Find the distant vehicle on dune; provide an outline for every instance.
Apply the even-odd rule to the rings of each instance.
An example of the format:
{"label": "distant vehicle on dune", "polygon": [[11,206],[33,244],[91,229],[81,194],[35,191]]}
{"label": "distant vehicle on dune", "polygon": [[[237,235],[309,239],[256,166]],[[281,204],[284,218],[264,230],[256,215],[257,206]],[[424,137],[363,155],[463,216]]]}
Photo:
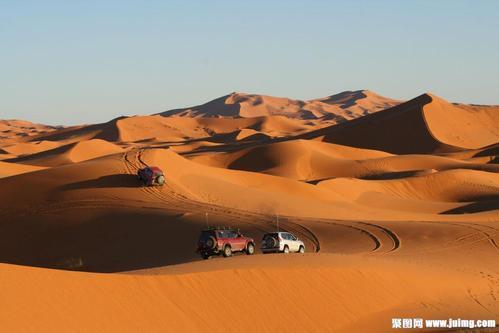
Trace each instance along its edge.
{"label": "distant vehicle on dune", "polygon": [[261,249],[263,253],[281,252],[284,253],[296,252],[303,253],[305,252],[305,247],[304,243],[291,233],[287,232],[274,232],[272,233],[267,233],[263,236],[262,245]]}
{"label": "distant vehicle on dune", "polygon": [[137,174],[139,181],[141,181],[144,185],[149,186],[160,186],[164,184],[165,180],[165,176],[162,170],[158,167],[153,166],[151,167],[146,167],[138,170]]}

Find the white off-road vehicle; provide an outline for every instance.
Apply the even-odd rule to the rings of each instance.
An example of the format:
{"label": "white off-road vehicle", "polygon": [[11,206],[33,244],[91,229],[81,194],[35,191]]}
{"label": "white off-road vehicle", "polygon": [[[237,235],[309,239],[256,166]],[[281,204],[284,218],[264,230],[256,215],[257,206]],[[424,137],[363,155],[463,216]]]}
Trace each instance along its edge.
{"label": "white off-road vehicle", "polygon": [[287,232],[275,232],[273,233],[266,233],[263,237],[261,249],[262,253],[274,253],[278,252],[287,253],[294,252],[305,253],[305,247],[304,243],[291,233]]}

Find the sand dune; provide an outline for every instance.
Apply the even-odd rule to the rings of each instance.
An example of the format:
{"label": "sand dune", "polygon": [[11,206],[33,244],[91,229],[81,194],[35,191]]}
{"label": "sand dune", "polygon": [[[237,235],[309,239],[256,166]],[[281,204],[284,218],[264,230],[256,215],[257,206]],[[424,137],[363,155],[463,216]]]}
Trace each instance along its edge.
{"label": "sand dune", "polygon": [[196,156],[191,160],[209,165],[231,169],[259,172],[301,180],[310,180],[326,178],[336,176],[351,176],[355,171],[348,167],[347,163],[354,164],[353,159],[366,159],[389,156],[390,154],[377,151],[360,149],[314,141],[302,140],[293,140],[258,146],[234,152]]}
{"label": "sand dune", "polygon": [[44,167],[35,166],[23,164],[19,164],[4,162],[0,161],[0,178],[7,177],[30,172],[44,169]]}
{"label": "sand dune", "polygon": [[73,126],[60,129],[53,132],[38,135],[31,140],[36,141],[45,141],[43,140],[60,142],[62,144],[67,144],[74,143],[86,140],[97,139],[101,139],[109,141],[119,141],[119,134],[116,128],[116,123],[122,118],[117,118],[105,123],[90,125],[85,125]]}
{"label": "sand dune", "polygon": [[429,95],[431,98],[431,103],[426,104],[423,108],[424,116],[432,135],[445,144],[466,148],[475,149],[497,143],[499,135],[499,107],[479,107],[454,105],[434,95]]}
{"label": "sand dune", "polygon": [[[402,211],[409,208],[399,199],[410,200],[413,207],[408,209],[421,212],[426,211],[424,202],[472,202],[494,200],[499,199],[499,174],[473,170],[449,170],[420,176],[389,180],[380,180],[376,181],[346,178],[333,179],[319,182],[317,186],[327,188],[344,197],[365,205],[382,208],[394,209]],[[437,209],[436,213],[441,213],[447,210],[444,206],[433,205],[426,206],[432,209]]]}
{"label": "sand dune", "polygon": [[[480,148],[497,142],[499,135],[497,127],[499,112],[494,108],[484,108],[472,109],[471,105],[466,108],[453,105],[431,94],[424,94],[412,100],[383,111],[372,114],[340,125],[322,129],[303,135],[304,138],[322,137],[323,141],[363,148],[375,149],[399,154],[418,153],[454,152],[467,148]],[[473,139],[470,139],[471,133],[477,133]]]}
{"label": "sand dune", "polygon": [[378,179],[385,179],[406,177],[419,172],[432,172],[436,170],[446,170],[458,168],[499,172],[499,166],[491,164],[475,163],[471,161],[463,161],[447,157],[420,155],[404,155],[396,156],[380,151],[356,148],[317,141],[303,140],[292,140],[248,148],[233,152],[193,156],[193,161],[207,165],[231,169],[258,172],[305,181],[312,181],[335,177],[348,177]]}
{"label": "sand dune", "polygon": [[22,157],[6,160],[10,162],[52,167],[59,166],[67,164],[80,162],[98,157],[117,153],[122,150],[120,147],[110,142],[98,139],[90,139],[90,140],[69,144],[53,149],[46,150],[39,153],[32,154]]}
{"label": "sand dune", "polygon": [[[226,135],[243,130],[252,130],[260,132],[267,136],[283,136],[306,132],[316,128],[315,123],[310,124],[306,121],[298,119],[291,119],[281,116],[276,116],[234,119],[200,118],[182,118],[176,117],[168,118],[157,115],[155,116],[145,116],[123,117],[114,120],[107,123],[66,128],[43,135],[36,136],[36,140],[53,141],[62,144],[67,144],[94,139],[100,139],[116,143],[131,143],[142,144],[167,143],[172,144],[182,142],[189,144],[193,140],[214,140],[223,141],[227,139]],[[235,134],[233,140],[239,140]]]}
{"label": "sand dune", "polygon": [[189,108],[172,110],[161,113],[165,116],[175,116],[196,118],[197,117],[229,117],[236,118],[240,117],[247,118],[277,115],[301,119],[314,119],[326,117],[327,119],[334,120],[339,122],[352,119],[369,113],[374,112],[396,105],[401,102],[380,96],[372,92],[365,90],[349,91],[323,98],[307,101],[295,100],[287,98],[241,93],[235,92],[219,98],[202,105]]}
{"label": "sand dune", "polygon": [[3,160],[14,158],[17,156],[10,154],[9,154],[1,149],[0,150],[0,161]]}
{"label": "sand dune", "polygon": [[18,143],[13,145],[3,147],[2,150],[7,153],[13,155],[20,156],[34,154],[59,147],[61,145],[59,142],[43,140],[44,141],[38,141]]}
{"label": "sand dune", "polygon": [[[358,90],[356,91],[347,91],[323,98],[312,100],[327,104],[336,107],[334,114],[340,115],[348,119],[356,118],[381,110],[387,109],[401,103],[402,102],[382,96],[368,90]],[[329,112],[330,112],[335,109],[330,109]]]}
{"label": "sand dune", "polygon": [[[0,320],[5,331],[203,331],[210,330],[279,332],[285,322],[298,331],[353,332],[387,332],[394,317],[493,319],[499,315],[499,273],[497,263],[499,223],[498,107],[452,104],[427,93],[403,104],[362,89],[308,101],[235,93],[196,107],[149,116],[120,117],[101,124],[56,128],[20,122],[0,122],[0,282],[2,289]],[[218,224],[232,227],[255,239],[258,247],[265,232],[280,230],[292,232],[305,243],[308,254],[302,255],[246,255],[202,261],[194,250],[201,229]],[[166,183],[160,187],[144,187],[136,180],[137,169],[156,165],[165,171]]]}
{"label": "sand dune", "polygon": [[14,144],[18,142],[22,142],[40,134],[50,132],[60,127],[32,123],[28,121],[22,120],[0,120],[0,147]]}
{"label": "sand dune", "polygon": [[391,313],[396,312],[401,316],[417,314],[425,317],[437,314],[443,318],[456,317],[489,318],[492,311],[498,312],[497,302],[492,301],[498,285],[476,273],[462,273],[459,280],[455,280],[455,271],[418,264],[414,265],[361,258],[328,255],[279,258],[273,255],[238,258],[224,263],[223,268],[217,268],[216,262],[204,263],[202,271],[190,273],[191,269],[200,270],[195,264],[156,272],[135,274],[97,274],[59,271],[4,265],[0,266],[0,282],[4,288],[0,318],[3,328],[8,331],[38,332],[43,331],[118,331],[122,332],[211,331],[272,332],[282,329],[283,322],[292,323],[293,330],[308,332],[326,331],[331,332],[349,332],[356,331],[385,332],[391,328]]}

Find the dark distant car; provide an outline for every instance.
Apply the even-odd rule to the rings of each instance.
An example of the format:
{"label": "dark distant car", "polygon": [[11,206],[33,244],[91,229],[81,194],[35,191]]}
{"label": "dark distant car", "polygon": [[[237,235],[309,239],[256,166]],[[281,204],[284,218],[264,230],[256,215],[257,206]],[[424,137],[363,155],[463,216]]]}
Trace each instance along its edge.
{"label": "dark distant car", "polygon": [[240,232],[232,229],[227,229],[216,228],[202,231],[198,243],[197,253],[199,253],[203,259],[207,259],[211,256],[222,254],[225,257],[230,257],[233,252],[243,252],[249,255],[254,254],[255,248],[255,243],[253,239],[248,237],[243,236]]}
{"label": "dark distant car", "polygon": [[141,181],[144,185],[149,186],[159,186],[163,185],[165,181],[165,177],[163,172],[160,168],[153,166],[151,167],[146,167],[138,170],[137,174],[139,181]]}

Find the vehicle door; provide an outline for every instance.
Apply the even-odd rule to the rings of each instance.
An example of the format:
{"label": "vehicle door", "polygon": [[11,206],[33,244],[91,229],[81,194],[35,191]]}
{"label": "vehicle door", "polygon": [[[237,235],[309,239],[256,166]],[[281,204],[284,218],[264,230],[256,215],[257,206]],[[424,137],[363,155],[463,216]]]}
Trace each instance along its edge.
{"label": "vehicle door", "polygon": [[288,235],[288,233],[284,233],[284,232],[280,234],[280,238],[282,239],[283,246],[282,247],[282,250],[286,244],[291,251],[291,246],[290,241]]}
{"label": "vehicle door", "polygon": [[230,243],[230,239],[228,238],[227,231],[221,230],[219,231],[217,231],[217,238],[218,248],[221,249],[225,244],[229,244]]}
{"label": "vehicle door", "polygon": [[290,251],[297,252],[299,249],[299,244],[296,237],[294,235],[290,234],[288,234],[288,237],[290,245]]}
{"label": "vehicle door", "polygon": [[152,184],[153,178],[153,172],[150,168],[146,168],[145,171],[146,180],[149,185]]}
{"label": "vehicle door", "polygon": [[241,251],[245,249],[246,241],[246,239],[239,233],[235,231],[231,231],[232,240],[233,244],[232,248],[237,251]]}

